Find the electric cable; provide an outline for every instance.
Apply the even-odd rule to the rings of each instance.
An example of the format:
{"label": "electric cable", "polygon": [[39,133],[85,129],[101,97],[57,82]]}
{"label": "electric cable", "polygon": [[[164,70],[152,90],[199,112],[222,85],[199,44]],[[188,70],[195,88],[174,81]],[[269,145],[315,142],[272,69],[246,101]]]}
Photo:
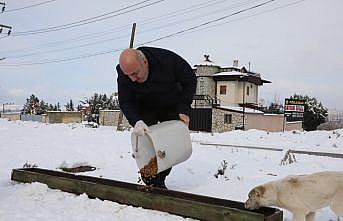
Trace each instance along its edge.
{"label": "electric cable", "polygon": [[56,1],[58,0],[48,0],[50,1],[45,1],[43,2],[30,5],[19,8],[12,9],[8,10],[4,9],[6,10],[2,13],[5,13],[17,11],[25,9],[34,7],[42,5]]}
{"label": "electric cable", "polygon": [[[50,32],[58,31],[85,25],[115,17],[144,8],[154,5],[161,2],[165,1],[167,0],[158,0],[139,7],[122,12],[119,12],[130,8],[131,8],[149,1],[152,1],[150,0],[145,0],[140,2],[114,11],[97,16],[66,24],[40,29],[33,30],[29,31],[19,32],[15,32],[10,36],[19,36],[36,34],[40,34]],[[111,16],[106,16],[109,15]]]}
{"label": "electric cable", "polygon": [[[8,59],[24,57],[33,56],[50,53],[54,52],[58,52],[60,51],[73,49],[92,45],[104,43],[110,41],[116,40],[124,38],[128,36],[128,34],[120,36],[111,38],[93,42],[71,47],[57,49],[44,51],[43,52],[29,53],[20,55],[12,56],[6,56]],[[168,28],[174,25],[182,23],[186,21],[189,21],[212,14],[223,11],[226,11],[228,8],[233,9],[239,5],[232,5],[234,6],[230,6],[227,8],[222,8],[219,10],[214,11],[209,13],[199,15],[191,18],[180,20],[157,27],[152,27],[154,28],[144,30],[137,33],[138,34],[154,31],[159,30],[164,28]],[[252,1],[248,1],[244,3],[238,6],[242,6],[248,3],[250,3],[258,1],[259,0],[256,0]]]}
{"label": "electric cable", "polygon": [[[17,51],[37,48],[41,46],[47,46],[51,44],[54,45],[71,41],[78,41],[95,37],[102,36],[107,34],[111,34],[114,32],[122,31],[128,29],[130,25],[123,25],[125,26],[116,27],[111,29],[107,31],[104,31],[87,34],[72,38],[57,41],[53,41],[37,45],[32,47],[32,46],[24,48],[7,51],[0,51],[0,53],[11,53]],[[168,18],[176,16],[185,13],[178,13],[184,11],[191,9],[195,10],[200,9],[207,6],[210,6],[218,4],[218,0],[214,0],[216,1],[208,1],[193,5],[187,8],[186,8],[169,13],[164,15],[151,18],[143,20],[142,22],[137,22],[141,25],[143,25],[150,22],[154,22],[164,20]],[[220,0],[219,3],[223,2],[228,0]],[[201,5],[206,5],[204,6]],[[201,7],[198,6],[203,6]]]}
{"label": "electric cable", "polygon": [[[259,4],[230,14],[216,19],[211,20],[195,26],[191,27],[157,38],[156,39],[137,44],[137,46],[139,46],[143,45],[162,40],[163,39],[186,34],[191,33],[188,31],[194,31],[199,28],[215,22],[217,22],[232,16],[257,8],[270,3],[277,0],[270,0]],[[44,61],[40,61],[27,63],[9,64],[0,64],[0,67],[15,67],[26,66],[46,64],[53,63],[69,61],[77,60],[96,56],[122,51],[125,48],[116,48],[118,49],[114,49],[107,51],[103,51],[91,54],[84,55],[76,57],[57,59],[50,60]],[[250,17],[266,13],[292,5],[297,4],[307,0],[301,0],[296,2],[290,3],[286,5],[277,7],[278,8],[271,9],[267,11],[248,16],[249,17]],[[224,24],[226,23],[221,23]]]}

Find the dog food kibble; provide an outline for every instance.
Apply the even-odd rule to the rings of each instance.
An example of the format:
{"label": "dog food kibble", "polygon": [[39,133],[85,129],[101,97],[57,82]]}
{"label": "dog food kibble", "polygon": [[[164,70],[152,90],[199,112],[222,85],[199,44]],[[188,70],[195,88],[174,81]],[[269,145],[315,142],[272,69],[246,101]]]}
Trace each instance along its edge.
{"label": "dog food kibble", "polygon": [[156,156],[152,158],[151,158],[148,164],[146,165],[142,168],[141,168],[139,172],[142,176],[147,177],[155,177],[157,173],[157,160]]}

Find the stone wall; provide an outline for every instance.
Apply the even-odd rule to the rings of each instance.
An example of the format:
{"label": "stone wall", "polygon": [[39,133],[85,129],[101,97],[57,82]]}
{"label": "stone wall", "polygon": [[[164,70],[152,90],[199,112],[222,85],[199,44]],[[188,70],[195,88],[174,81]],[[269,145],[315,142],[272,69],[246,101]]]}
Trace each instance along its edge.
{"label": "stone wall", "polygon": [[74,111],[76,112],[70,111],[47,111],[47,123],[81,123],[82,119],[82,113],[79,111]]}
{"label": "stone wall", "polygon": [[205,65],[196,65],[196,76],[212,76],[214,74],[219,72],[220,71],[220,67],[219,66]]}
{"label": "stone wall", "polygon": [[[105,126],[117,126],[118,124],[118,122],[120,110],[100,110],[99,113],[99,124]],[[129,128],[130,126],[127,119],[126,118],[124,114],[123,117],[123,121],[122,121],[124,128]]]}
{"label": "stone wall", "polygon": [[[217,108],[213,108],[212,115],[212,132],[223,132],[235,130],[236,127],[238,127],[242,125],[242,114],[240,113],[227,110],[225,110]],[[227,123],[224,123],[224,115],[226,114],[231,114],[232,116],[232,120],[231,124]]]}
{"label": "stone wall", "polygon": [[1,113],[1,118],[6,119],[10,120],[8,121],[13,121],[20,120],[21,116],[21,114],[19,113],[14,113],[8,112],[10,113]]}
{"label": "stone wall", "polygon": [[215,82],[212,77],[212,75],[219,72],[220,70],[219,66],[197,65],[196,66],[197,85],[196,94],[203,95],[209,95],[213,97],[215,96],[215,91],[216,89]]}

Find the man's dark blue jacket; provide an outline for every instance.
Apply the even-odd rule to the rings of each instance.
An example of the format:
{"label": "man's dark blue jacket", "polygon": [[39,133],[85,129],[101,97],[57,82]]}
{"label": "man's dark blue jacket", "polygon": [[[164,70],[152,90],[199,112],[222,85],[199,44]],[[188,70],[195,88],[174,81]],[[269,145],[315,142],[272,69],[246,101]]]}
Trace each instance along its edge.
{"label": "man's dark blue jacket", "polygon": [[176,108],[178,112],[189,116],[190,112],[190,107],[196,87],[196,77],[190,65],[181,57],[173,52],[165,49],[148,47],[140,47],[136,49],[142,51],[148,60],[149,70],[148,79],[143,83],[132,82],[129,77],[124,74],[119,65],[116,67],[118,74],[117,82],[118,82],[119,103],[121,109],[131,125],[134,126],[137,121],[142,119],[139,115],[140,108],[148,109],[150,111],[158,111],[170,108]]}

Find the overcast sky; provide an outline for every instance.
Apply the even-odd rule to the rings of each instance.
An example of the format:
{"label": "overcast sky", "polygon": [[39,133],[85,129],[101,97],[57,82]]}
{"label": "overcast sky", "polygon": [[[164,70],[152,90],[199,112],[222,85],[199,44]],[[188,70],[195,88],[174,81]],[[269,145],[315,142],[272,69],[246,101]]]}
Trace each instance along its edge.
{"label": "overcast sky", "polygon": [[[210,54],[210,59],[223,66],[232,66],[233,59],[239,59],[240,66],[247,66],[250,61],[252,71],[261,73],[262,77],[273,82],[261,86],[259,97],[268,103],[276,99],[283,103],[284,99],[296,93],[318,98],[327,108],[343,110],[342,88],[343,76],[343,0],[277,0],[269,2],[265,0],[166,0],[126,1],[104,0],[95,1],[85,0],[0,0],[6,3],[6,11],[0,15],[0,24],[12,26],[12,34],[6,38],[7,28],[0,37],[0,58],[6,58],[0,61],[0,103],[14,102],[21,105],[32,94],[47,102],[65,104],[71,99],[76,102],[97,93],[105,93],[109,95],[117,90],[115,66],[121,49],[128,47],[132,23],[137,22],[135,46],[142,44],[170,49],[181,55],[193,66],[201,62],[204,54]],[[170,35],[190,28],[192,30],[176,35]],[[99,21],[87,20],[98,16]],[[81,20],[85,20],[88,24],[79,25]],[[64,26],[73,22],[75,27]],[[63,30],[53,31],[56,26]],[[264,3],[268,3],[255,8],[253,7]],[[40,29],[44,33],[35,33]]]}

